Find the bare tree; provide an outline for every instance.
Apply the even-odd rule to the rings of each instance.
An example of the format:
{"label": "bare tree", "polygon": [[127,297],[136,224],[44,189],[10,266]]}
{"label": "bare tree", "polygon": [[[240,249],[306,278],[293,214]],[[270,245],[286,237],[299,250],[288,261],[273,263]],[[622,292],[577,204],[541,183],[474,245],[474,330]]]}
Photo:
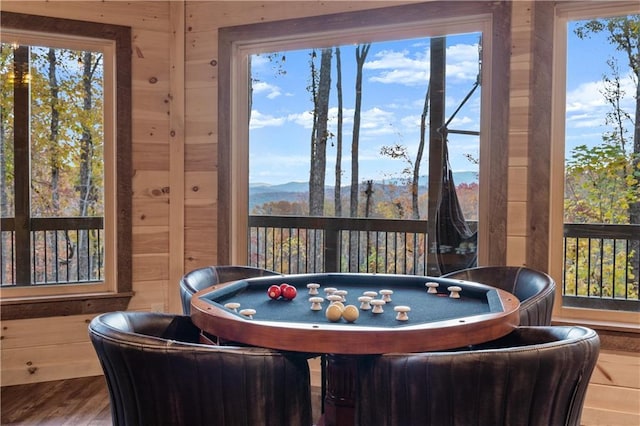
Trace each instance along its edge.
{"label": "bare tree", "polygon": [[[356,72],[354,121],[353,126],[351,152],[351,176],[350,199],[350,217],[358,217],[359,175],[358,164],[359,136],[361,116],[363,67],[370,48],[371,44],[365,44],[363,45],[358,45],[355,52],[357,69]],[[357,271],[358,265],[358,240],[359,236],[357,232],[350,232],[350,242],[349,271]]]}
{"label": "bare tree", "polygon": [[420,169],[426,141],[426,130],[429,105],[430,91],[430,83],[427,87],[420,123],[420,139],[415,161],[411,186],[412,208],[412,215],[413,219],[419,219],[420,216],[418,200],[419,196],[419,181]]}
{"label": "bare tree", "polygon": [[324,196],[326,165],[326,153],[327,141],[329,136],[328,127],[328,112],[330,88],[331,76],[331,70],[332,48],[322,49],[318,88],[314,103],[315,119],[315,128],[312,138],[309,189],[309,211],[311,216],[322,216],[324,213]]}
{"label": "bare tree", "polygon": [[339,46],[335,48],[336,62],[336,76],[337,80],[336,85],[338,107],[337,105],[336,156],[335,175],[334,198],[335,217],[342,217],[341,183],[342,170],[341,165],[342,158],[343,132],[343,103],[342,80],[341,54]]}
{"label": "bare tree", "polygon": [[357,69],[356,70],[355,98],[354,119],[352,136],[351,155],[352,159],[351,164],[351,177],[350,200],[350,217],[358,217],[358,199],[359,175],[358,164],[359,136],[361,117],[362,90],[363,67],[371,45],[370,44],[358,45],[355,52]]}

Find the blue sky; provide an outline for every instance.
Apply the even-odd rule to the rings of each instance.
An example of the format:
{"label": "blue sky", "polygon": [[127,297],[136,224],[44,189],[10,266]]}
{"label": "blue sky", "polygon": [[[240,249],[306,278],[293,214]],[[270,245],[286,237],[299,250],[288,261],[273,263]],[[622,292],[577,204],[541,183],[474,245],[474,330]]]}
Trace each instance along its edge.
{"label": "blue sky", "polygon": [[[406,146],[411,157],[415,158],[419,137],[419,125],[429,74],[429,40],[425,38],[372,44],[364,67],[362,121],[360,133],[359,180],[373,179],[378,180],[400,177],[407,163],[380,157],[380,148],[384,145],[400,144]],[[308,180],[312,101],[306,88],[309,84],[309,50],[284,52],[285,61],[273,62],[260,55],[252,57],[253,97],[250,133],[250,182],[274,184]],[[567,92],[567,117],[568,148],[591,141],[600,142],[607,107],[600,93],[607,55],[614,53],[604,37],[598,36],[587,41],[573,40],[569,43],[570,64]],[[471,89],[479,73],[478,58],[479,33],[447,36],[447,76],[446,117],[450,116]],[[353,116],[355,73],[355,46],[341,46],[345,129],[342,155],[343,185],[350,183],[351,131]],[[451,167],[456,171],[477,171],[477,167],[466,156],[478,157],[478,137],[450,134],[449,145]],[[478,89],[451,123],[450,128],[465,130],[479,130],[481,88]],[[332,63],[332,90],[330,106],[330,130],[335,133],[335,119],[337,110],[335,56]],[[336,150],[334,137],[327,149],[327,185],[333,185]],[[626,61],[620,60],[623,82],[628,89],[627,104],[632,105],[632,85]],[[427,174],[426,153],[420,173]],[[602,63],[594,62],[593,57],[602,57]],[[276,73],[277,69],[285,70],[285,74]],[[590,55],[584,55],[587,44]]]}

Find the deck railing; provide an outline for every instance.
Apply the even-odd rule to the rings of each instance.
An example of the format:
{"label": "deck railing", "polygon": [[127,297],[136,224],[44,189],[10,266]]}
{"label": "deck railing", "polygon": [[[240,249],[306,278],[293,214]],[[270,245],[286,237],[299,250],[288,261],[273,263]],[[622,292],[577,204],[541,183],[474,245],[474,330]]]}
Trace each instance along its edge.
{"label": "deck railing", "polygon": [[[428,247],[427,221],[417,220],[397,220],[381,219],[251,215],[249,219],[248,264],[285,273],[332,272],[368,272],[425,275],[436,275],[438,270],[434,263],[433,248]],[[563,305],[568,306],[623,310],[640,310],[639,284],[640,268],[640,225],[610,225],[564,224],[564,246]],[[15,220],[2,217],[0,224],[0,286],[43,284],[60,284],[101,281],[103,275],[102,254],[104,250],[103,218],[32,218],[28,249],[16,242]],[[22,251],[29,263],[16,264],[16,253]],[[26,271],[28,279],[18,279]]]}
{"label": "deck railing", "polygon": [[345,272],[370,272],[427,275],[428,269],[427,259],[428,249],[426,222],[417,220],[386,220],[354,218],[277,216],[249,216],[250,235],[249,240],[249,261],[251,265],[279,271],[285,273],[328,272],[336,271]]}
{"label": "deck railing", "polygon": [[636,311],[640,309],[639,286],[640,264],[640,225],[586,224],[564,224],[564,250],[563,305],[568,306],[604,309]]}
{"label": "deck railing", "polygon": [[[368,272],[433,275],[439,271],[428,256],[427,222],[417,220],[358,219],[323,217],[266,216],[250,216],[249,265],[275,270],[284,273],[329,272]],[[566,224],[564,242],[565,251],[563,284],[563,303],[567,306],[622,310],[640,310],[640,301],[638,289],[638,258],[640,242],[640,225],[604,225]],[[470,222],[472,229],[477,225]]]}
{"label": "deck railing", "polygon": [[0,283],[3,287],[37,285],[100,282],[103,278],[104,226],[102,217],[73,217],[69,218],[30,218],[30,230],[19,229],[16,233],[15,219],[11,218],[2,218],[0,224]]}

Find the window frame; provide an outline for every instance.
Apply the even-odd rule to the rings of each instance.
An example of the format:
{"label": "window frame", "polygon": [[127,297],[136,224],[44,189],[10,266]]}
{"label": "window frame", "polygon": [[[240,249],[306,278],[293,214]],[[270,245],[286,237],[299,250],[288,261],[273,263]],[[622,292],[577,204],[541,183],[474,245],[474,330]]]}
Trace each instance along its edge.
{"label": "window frame", "polygon": [[[511,27],[511,5],[507,2],[456,2],[436,1],[426,3],[396,6],[360,11],[259,23],[219,29],[218,158],[218,263],[241,263],[246,261],[247,253],[248,207],[248,124],[241,128],[239,123],[248,123],[248,84],[247,54],[281,48],[291,49],[315,47],[331,43],[364,42],[384,40],[400,33],[404,35],[413,29],[421,29],[420,36],[437,36],[469,30],[477,31],[480,26],[485,41],[483,45],[483,111],[481,119],[479,216],[484,217],[479,226],[479,264],[502,264],[506,263],[507,156]],[[482,215],[490,206],[495,213]]]}
{"label": "window frame", "polygon": [[640,13],[636,2],[612,2],[605,4],[600,3],[592,4],[588,2],[563,2],[556,5],[553,15],[553,68],[551,96],[551,153],[550,162],[551,178],[550,193],[549,266],[550,274],[556,279],[557,285],[554,312],[554,323],[578,323],[600,328],[618,331],[637,330],[640,323],[640,313],[628,311],[563,306],[562,284],[564,255],[563,250],[564,220],[565,137],[566,104],[567,52],[567,24],[569,20],[593,19]]}
{"label": "window frame", "polygon": [[103,312],[113,310],[125,310],[132,296],[131,215],[131,144],[132,140],[131,113],[131,27],[5,12],[1,13],[3,30],[39,37],[45,34],[53,34],[57,39],[80,45],[96,43],[104,45],[105,95],[104,102],[105,116],[104,129],[105,193],[104,220],[105,246],[105,272],[103,281],[90,284],[66,284],[27,286],[0,289],[1,319],[5,320]]}

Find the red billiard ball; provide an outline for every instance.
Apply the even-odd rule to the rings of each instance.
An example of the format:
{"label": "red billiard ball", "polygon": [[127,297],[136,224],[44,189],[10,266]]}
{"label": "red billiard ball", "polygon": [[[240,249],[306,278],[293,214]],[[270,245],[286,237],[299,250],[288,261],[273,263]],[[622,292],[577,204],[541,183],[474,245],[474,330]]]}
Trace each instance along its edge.
{"label": "red billiard ball", "polygon": [[282,294],[281,287],[277,285],[271,285],[268,289],[268,295],[270,298],[275,300],[279,298]]}
{"label": "red billiard ball", "polygon": [[282,283],[282,285],[281,283],[279,287],[280,289],[282,295],[283,293],[285,288],[290,286],[290,285],[286,283]]}
{"label": "red billiard ball", "polygon": [[288,300],[292,300],[296,297],[297,293],[296,287],[289,285],[287,285],[282,292],[282,297],[283,297]]}

